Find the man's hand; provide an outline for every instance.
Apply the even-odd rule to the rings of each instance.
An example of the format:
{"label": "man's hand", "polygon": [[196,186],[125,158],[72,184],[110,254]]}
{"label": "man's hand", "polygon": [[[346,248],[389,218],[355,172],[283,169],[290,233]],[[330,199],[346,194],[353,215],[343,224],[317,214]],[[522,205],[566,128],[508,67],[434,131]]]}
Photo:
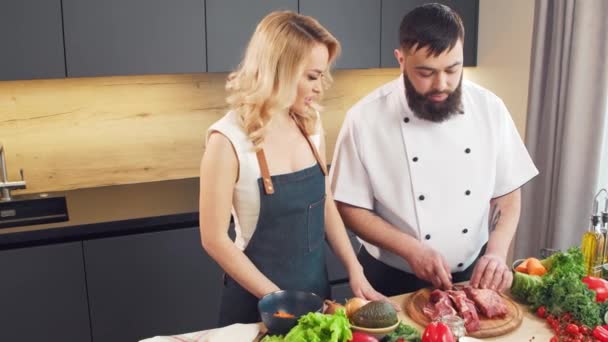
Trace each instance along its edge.
{"label": "man's hand", "polygon": [[480,257],[474,269],[470,283],[472,287],[496,290],[502,292],[510,287],[513,279],[512,274],[503,257],[495,254],[485,254],[484,256]]}
{"label": "man's hand", "polygon": [[420,243],[420,248],[413,253],[410,257],[406,259],[410,267],[417,277],[432,283],[437,288],[450,289],[452,286],[450,269],[444,257],[432,248]]}

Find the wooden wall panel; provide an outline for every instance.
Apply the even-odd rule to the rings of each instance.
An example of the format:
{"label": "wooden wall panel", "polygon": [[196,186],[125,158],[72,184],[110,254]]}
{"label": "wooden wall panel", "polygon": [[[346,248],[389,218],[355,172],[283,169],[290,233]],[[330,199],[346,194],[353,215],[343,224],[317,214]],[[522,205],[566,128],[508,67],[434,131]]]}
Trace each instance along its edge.
{"label": "wooden wall panel", "polygon": [[[163,75],[0,82],[0,141],[5,147],[10,181],[18,178],[19,168],[24,168],[28,189],[19,193],[32,193],[156,181],[197,177],[203,149],[206,129],[226,112],[224,85],[225,72],[187,75]],[[399,75],[397,69],[338,70],[334,75],[335,83],[325,97],[323,119],[327,134],[327,154],[331,158],[337,134],[347,109],[368,92]]]}

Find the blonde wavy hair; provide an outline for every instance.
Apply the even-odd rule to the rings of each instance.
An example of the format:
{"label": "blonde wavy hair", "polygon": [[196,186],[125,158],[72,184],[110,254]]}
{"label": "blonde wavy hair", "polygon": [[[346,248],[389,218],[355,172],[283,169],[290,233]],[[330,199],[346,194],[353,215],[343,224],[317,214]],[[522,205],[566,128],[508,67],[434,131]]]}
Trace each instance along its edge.
{"label": "blonde wavy hair", "polygon": [[[329,66],[340,53],[340,45],[336,38],[314,18],[289,11],[277,11],[269,14],[258,24],[254,33],[250,40],[243,59],[237,69],[228,76],[226,88],[229,94],[227,101],[230,107],[239,115],[241,124],[257,150],[264,140],[265,128],[271,119],[273,113],[289,110],[296,99],[298,82],[304,73],[304,62],[316,44],[325,44],[329,53]],[[315,109],[311,108],[304,113],[291,112],[297,123],[310,135],[314,133],[318,116]],[[328,88],[332,81],[330,73],[326,69],[323,79],[323,90]]]}

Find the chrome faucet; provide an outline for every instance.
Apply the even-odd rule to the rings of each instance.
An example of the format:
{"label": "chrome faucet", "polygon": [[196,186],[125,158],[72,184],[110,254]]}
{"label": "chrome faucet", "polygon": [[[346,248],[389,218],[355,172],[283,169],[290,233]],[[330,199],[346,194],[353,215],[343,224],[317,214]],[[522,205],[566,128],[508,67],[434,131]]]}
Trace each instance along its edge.
{"label": "chrome faucet", "polygon": [[12,199],[11,194],[11,190],[22,189],[26,189],[26,183],[24,179],[23,171],[24,170],[20,169],[21,181],[16,181],[10,182],[8,179],[7,164],[6,166],[4,148],[1,142],[0,145],[0,186],[1,194],[0,201],[9,201]]}

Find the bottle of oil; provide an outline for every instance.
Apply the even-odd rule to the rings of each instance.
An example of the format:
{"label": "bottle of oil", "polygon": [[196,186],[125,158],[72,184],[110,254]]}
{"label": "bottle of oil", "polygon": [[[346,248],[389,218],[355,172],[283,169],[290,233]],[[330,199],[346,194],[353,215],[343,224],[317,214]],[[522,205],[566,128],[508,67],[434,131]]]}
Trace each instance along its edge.
{"label": "bottle of oil", "polygon": [[605,279],[608,278],[608,197],[605,197],[604,210],[601,214],[601,230],[603,234],[604,240],[605,242],[603,248],[603,256],[601,265],[600,269],[601,273],[599,276]]}
{"label": "bottle of oil", "polygon": [[603,212],[601,218],[602,216],[602,226],[601,230],[603,237],[604,242],[601,262],[598,267],[600,271],[598,277],[606,279],[608,276],[608,225],[607,227],[608,219],[608,212]]}
{"label": "bottle of oil", "polygon": [[[595,260],[593,265],[593,269],[591,275],[595,277],[602,277],[603,273],[602,271],[604,263],[606,248],[608,245],[606,242],[607,232],[606,227],[599,223],[596,227],[597,242]],[[598,223],[600,218],[598,214]]]}
{"label": "bottle of oil", "polygon": [[[596,229],[600,219],[599,215],[594,214],[591,218],[591,224],[587,232],[583,235],[581,243],[581,248],[584,260],[585,271],[586,275],[594,275],[594,266],[596,265],[599,243],[601,238],[601,235]],[[601,252],[604,249],[599,249]]]}

